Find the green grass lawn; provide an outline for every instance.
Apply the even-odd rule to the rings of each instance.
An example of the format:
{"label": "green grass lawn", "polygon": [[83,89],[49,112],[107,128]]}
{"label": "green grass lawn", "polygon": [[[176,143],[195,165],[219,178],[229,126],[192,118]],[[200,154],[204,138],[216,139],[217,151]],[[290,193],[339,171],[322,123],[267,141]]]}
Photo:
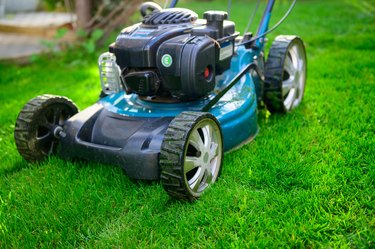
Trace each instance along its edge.
{"label": "green grass lawn", "polygon": [[[304,101],[301,106],[288,115],[273,115],[267,119],[259,114],[260,132],[253,142],[225,156],[221,178],[199,201],[192,203],[175,201],[166,194],[159,182],[148,184],[130,180],[119,167],[94,163],[67,162],[53,156],[41,164],[28,164],[18,155],[13,138],[14,124],[19,111],[28,100],[39,94],[48,93],[69,96],[82,110],[96,101],[100,90],[96,59],[101,52],[85,57],[78,50],[62,54],[38,58],[27,67],[0,63],[0,248],[47,248],[86,247],[109,248],[119,247],[191,248],[304,247],[375,248],[375,191],[374,187],[375,173],[375,5],[373,1],[350,0],[314,1],[299,1],[288,20],[268,37],[271,42],[277,34],[297,34],[305,40],[308,57],[308,78]],[[231,15],[236,22],[238,31],[243,31],[253,6],[244,1],[234,1]],[[201,14],[208,9],[226,9],[226,2],[184,2],[180,6],[189,6]],[[283,15],[290,1],[279,1],[274,10],[273,24]]]}

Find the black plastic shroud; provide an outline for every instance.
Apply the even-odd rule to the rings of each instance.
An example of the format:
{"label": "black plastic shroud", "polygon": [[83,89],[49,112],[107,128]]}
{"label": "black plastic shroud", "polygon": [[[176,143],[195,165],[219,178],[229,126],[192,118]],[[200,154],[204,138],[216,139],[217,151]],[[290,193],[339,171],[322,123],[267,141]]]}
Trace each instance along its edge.
{"label": "black plastic shroud", "polygon": [[99,104],[95,104],[79,113],[67,121],[65,127],[66,136],[60,139],[61,143],[59,154],[65,159],[81,158],[91,160],[107,164],[114,164],[122,167],[130,178],[148,180],[157,180],[160,176],[158,157],[165,132],[173,117],[150,118],[132,117],[120,115],[109,111]]}
{"label": "black plastic shroud", "polygon": [[[117,38],[115,43],[110,45],[109,50],[116,55],[116,61],[122,70],[126,85],[130,92],[145,96],[167,96],[184,101],[194,100],[205,96],[214,89],[216,76],[221,74],[230,67],[230,63],[234,52],[235,26],[233,22],[227,20],[227,13],[222,11],[208,11],[204,13],[204,19],[197,19],[197,14],[187,9],[175,8],[177,9],[166,9],[159,12],[154,12],[144,18],[143,22],[124,29]],[[130,78],[127,74],[132,74]],[[149,72],[153,71],[156,75]]]}

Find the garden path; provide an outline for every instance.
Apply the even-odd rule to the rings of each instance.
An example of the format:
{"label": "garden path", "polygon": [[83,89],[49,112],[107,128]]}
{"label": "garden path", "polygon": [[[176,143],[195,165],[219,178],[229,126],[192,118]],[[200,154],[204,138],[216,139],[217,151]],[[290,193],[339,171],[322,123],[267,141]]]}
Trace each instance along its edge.
{"label": "garden path", "polygon": [[[75,15],[67,13],[35,12],[27,13],[7,14],[2,18],[0,18],[0,60],[21,60],[27,58],[32,55],[48,51],[51,47],[45,45],[49,42],[57,41],[55,36],[58,29],[63,28],[67,28],[68,30],[72,30],[76,19]],[[69,35],[64,37],[64,40],[73,38]]]}

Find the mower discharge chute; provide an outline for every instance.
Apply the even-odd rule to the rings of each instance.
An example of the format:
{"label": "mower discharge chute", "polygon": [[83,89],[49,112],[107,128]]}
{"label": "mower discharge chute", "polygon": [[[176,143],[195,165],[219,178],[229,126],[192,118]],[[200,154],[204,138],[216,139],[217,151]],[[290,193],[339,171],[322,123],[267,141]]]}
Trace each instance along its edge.
{"label": "mower discharge chute", "polygon": [[206,11],[201,20],[196,13],[188,9],[174,8],[175,0],[170,8],[162,9],[154,3],[146,3],[141,6],[142,22],[123,29],[114,43],[109,46],[109,51],[101,55],[98,62],[102,87],[101,97],[97,103],[80,112],[71,100],[61,96],[43,95],[30,100],[21,111],[16,122],[15,137],[17,147],[21,155],[28,161],[38,161],[55,152],[65,159],[81,158],[122,166],[129,177],[137,179],[154,180],[160,179],[165,189],[171,196],[181,199],[193,200],[199,197],[209,185],[215,182],[220,173],[224,152],[232,150],[252,140],[258,132],[257,111],[259,103],[265,103],[270,112],[287,112],[299,105],[303,97],[306,77],[306,55],[302,40],[295,36],[278,36],[273,43],[266,62],[264,56],[265,35],[269,32],[268,25],[274,1],[269,0],[256,35],[248,33],[241,37],[235,30],[235,23],[228,20],[228,13],[221,11]]}

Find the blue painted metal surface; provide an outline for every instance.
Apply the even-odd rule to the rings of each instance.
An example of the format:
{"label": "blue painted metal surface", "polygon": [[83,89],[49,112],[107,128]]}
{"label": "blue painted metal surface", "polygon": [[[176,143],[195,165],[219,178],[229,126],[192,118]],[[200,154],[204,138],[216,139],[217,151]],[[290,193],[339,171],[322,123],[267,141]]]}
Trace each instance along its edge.
{"label": "blue painted metal surface", "polygon": [[[225,94],[209,111],[219,120],[223,134],[224,140],[224,151],[232,149],[255,136],[258,130],[257,119],[257,103],[254,83],[250,74],[245,74],[236,85]],[[107,96],[99,101],[107,110],[122,115],[138,117],[173,117],[184,111],[200,111],[215,94],[215,92],[227,84],[246,66],[252,62],[255,52],[250,49],[246,49],[242,46],[237,48],[237,53],[232,59],[230,69],[216,78],[217,86],[212,95],[200,100],[188,102],[174,103],[155,103],[142,100],[135,94],[127,95],[123,92]]]}
{"label": "blue painted metal surface", "polygon": [[[256,37],[257,37],[263,34],[268,31],[269,21],[270,23],[272,9],[274,5],[275,1],[276,0],[269,0],[267,3],[267,5],[262,17],[257,30]],[[260,49],[258,50],[263,50],[265,44],[264,39],[265,38],[260,38],[256,40],[256,46]]]}

